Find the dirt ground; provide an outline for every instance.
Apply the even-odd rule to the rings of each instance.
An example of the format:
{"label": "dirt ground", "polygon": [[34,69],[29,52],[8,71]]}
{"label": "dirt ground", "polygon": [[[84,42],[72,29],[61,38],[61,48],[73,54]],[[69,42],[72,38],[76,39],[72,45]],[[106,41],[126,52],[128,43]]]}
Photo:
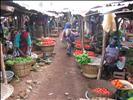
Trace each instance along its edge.
{"label": "dirt ground", "polygon": [[[16,80],[11,83],[14,87],[14,95],[7,100],[77,100],[78,98],[85,97],[84,95],[87,88],[88,80],[88,79],[83,76],[82,75],[79,68],[77,66],[75,62],[73,57],[71,57],[67,56],[64,48],[63,45],[57,37],[57,43],[54,51],[56,54],[54,57],[53,63],[52,63],[49,65],[44,65],[43,68],[42,66],[38,72],[34,72],[32,71],[29,76],[22,78],[21,81],[17,82]],[[18,95],[23,95],[26,93],[21,93],[27,89],[28,88],[30,88],[29,95],[24,99],[20,99],[19,96],[15,96]],[[37,82],[35,86],[29,87],[27,80],[37,81],[35,82]]]}

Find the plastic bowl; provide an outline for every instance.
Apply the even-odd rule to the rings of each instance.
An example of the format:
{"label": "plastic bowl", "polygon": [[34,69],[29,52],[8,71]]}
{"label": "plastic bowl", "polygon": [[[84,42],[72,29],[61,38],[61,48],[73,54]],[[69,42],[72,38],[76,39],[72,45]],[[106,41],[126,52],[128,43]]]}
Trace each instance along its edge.
{"label": "plastic bowl", "polygon": [[[14,75],[14,72],[12,71],[6,71],[7,79],[7,80],[9,83],[12,79]],[[3,81],[2,72],[0,70],[0,81]]]}

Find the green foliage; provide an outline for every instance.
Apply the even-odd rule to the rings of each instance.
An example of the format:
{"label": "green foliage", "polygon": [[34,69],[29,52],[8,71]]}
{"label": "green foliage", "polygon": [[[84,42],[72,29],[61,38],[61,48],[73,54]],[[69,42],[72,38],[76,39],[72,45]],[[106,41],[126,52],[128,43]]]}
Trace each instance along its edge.
{"label": "green foliage", "polygon": [[81,64],[87,64],[91,62],[91,60],[92,59],[88,58],[88,55],[84,53],[83,54],[77,55],[75,57],[77,62]]}
{"label": "green foliage", "polygon": [[127,57],[126,61],[126,65],[133,65],[133,57]]}
{"label": "green foliage", "polygon": [[11,65],[15,65],[13,64],[24,62],[28,62],[32,61],[32,58],[29,56],[25,57],[17,57],[14,59],[10,59],[6,61],[6,64]]}

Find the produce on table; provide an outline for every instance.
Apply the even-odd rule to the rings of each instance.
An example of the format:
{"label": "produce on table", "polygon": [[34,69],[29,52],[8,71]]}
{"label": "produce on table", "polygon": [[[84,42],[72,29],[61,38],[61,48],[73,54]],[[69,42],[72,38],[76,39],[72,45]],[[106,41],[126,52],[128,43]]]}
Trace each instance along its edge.
{"label": "produce on table", "polygon": [[112,85],[113,85],[117,88],[119,89],[124,87],[124,85],[117,79],[111,81]]}
{"label": "produce on table", "polygon": [[108,95],[112,94],[111,93],[108,89],[104,88],[96,88],[91,91],[98,94]]}
{"label": "produce on table", "polygon": [[75,55],[79,55],[83,53],[83,51],[81,50],[76,50],[72,53]]}
{"label": "produce on table", "polygon": [[95,55],[95,53],[91,51],[89,51],[88,50],[87,55],[90,56],[94,57]]}
{"label": "produce on table", "polygon": [[32,57],[28,56],[26,57],[17,57],[14,59],[10,59],[6,61],[6,64],[11,65],[13,65],[17,63],[25,62],[29,62],[33,60]]}
{"label": "produce on table", "polygon": [[76,55],[75,57],[77,62],[81,64],[87,64],[91,62],[91,60],[88,56],[87,54],[83,53],[84,54]]}

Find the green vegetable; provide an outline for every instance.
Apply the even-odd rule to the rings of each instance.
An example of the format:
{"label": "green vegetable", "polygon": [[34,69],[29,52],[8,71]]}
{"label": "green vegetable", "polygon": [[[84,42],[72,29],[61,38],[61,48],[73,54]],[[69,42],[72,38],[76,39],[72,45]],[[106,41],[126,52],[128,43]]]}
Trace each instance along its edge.
{"label": "green vegetable", "polygon": [[84,53],[83,54],[77,55],[75,57],[77,62],[81,64],[87,64],[91,62],[91,60],[92,59],[88,58],[88,55]]}
{"label": "green vegetable", "polygon": [[126,60],[126,65],[133,65],[133,57],[128,57]]}
{"label": "green vegetable", "polygon": [[133,100],[133,97],[131,97],[127,100]]}
{"label": "green vegetable", "polygon": [[10,59],[6,61],[6,64],[11,65],[15,65],[13,64],[24,62],[28,62],[32,61],[32,58],[29,56],[25,57],[17,57],[14,59]]}

